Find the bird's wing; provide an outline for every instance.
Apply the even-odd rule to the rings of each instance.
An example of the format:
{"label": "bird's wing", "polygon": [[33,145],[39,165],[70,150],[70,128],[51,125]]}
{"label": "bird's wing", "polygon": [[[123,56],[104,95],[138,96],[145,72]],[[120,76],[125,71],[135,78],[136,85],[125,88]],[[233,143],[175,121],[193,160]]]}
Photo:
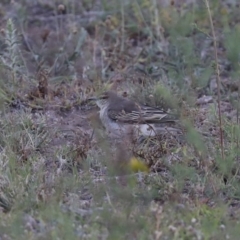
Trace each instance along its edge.
{"label": "bird's wing", "polygon": [[147,124],[154,123],[164,123],[175,122],[176,118],[175,116],[170,114],[163,110],[155,108],[149,107],[144,107],[137,108],[133,111],[130,111],[126,108],[121,110],[121,111],[113,109],[109,109],[108,112],[108,116],[113,120],[118,122],[127,123],[133,123],[144,124],[149,123]]}

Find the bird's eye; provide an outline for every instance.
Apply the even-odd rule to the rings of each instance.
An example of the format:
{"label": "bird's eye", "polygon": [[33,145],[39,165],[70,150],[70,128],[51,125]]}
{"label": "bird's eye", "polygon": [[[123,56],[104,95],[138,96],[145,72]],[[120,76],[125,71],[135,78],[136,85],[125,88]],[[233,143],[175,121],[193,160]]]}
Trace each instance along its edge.
{"label": "bird's eye", "polygon": [[107,99],[108,97],[108,95],[106,94],[102,94],[101,99]]}

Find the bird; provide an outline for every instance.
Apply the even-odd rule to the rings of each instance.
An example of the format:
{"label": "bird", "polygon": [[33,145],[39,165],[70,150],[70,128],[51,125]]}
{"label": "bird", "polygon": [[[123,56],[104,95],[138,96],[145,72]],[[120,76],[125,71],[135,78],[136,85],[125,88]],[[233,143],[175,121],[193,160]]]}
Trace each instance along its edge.
{"label": "bird", "polygon": [[139,136],[149,136],[153,137],[163,132],[173,132],[177,129],[170,127],[176,123],[176,116],[162,109],[148,106],[142,105],[136,102],[125,97],[120,96],[116,92],[112,91],[107,91],[98,97],[89,98],[89,100],[95,100],[97,105],[100,109],[99,113],[101,121],[103,125],[108,132],[110,136],[121,138],[126,135],[133,134]]}

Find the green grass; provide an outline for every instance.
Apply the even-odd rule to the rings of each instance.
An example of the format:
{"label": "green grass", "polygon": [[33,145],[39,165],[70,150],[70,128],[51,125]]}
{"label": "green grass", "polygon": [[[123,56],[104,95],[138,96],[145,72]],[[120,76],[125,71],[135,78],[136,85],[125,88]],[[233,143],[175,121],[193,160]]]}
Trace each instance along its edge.
{"label": "green grass", "polygon": [[[158,1],[151,0],[119,1],[83,1],[65,0],[66,13],[62,14],[53,0],[46,4],[40,1],[21,0],[11,5],[6,1],[2,3],[4,11],[0,13],[0,19],[6,17],[10,7],[14,13],[14,19],[8,19],[2,27],[0,39],[0,177],[0,238],[5,239],[224,239],[238,239],[240,214],[239,163],[239,129],[238,125],[239,79],[239,45],[238,7],[211,0],[210,6],[216,37],[216,49],[213,43],[212,31],[209,21],[209,13],[203,3],[186,4],[180,5],[174,1],[168,6],[160,6]],[[128,146],[113,147],[107,140],[103,129],[99,129],[98,120],[90,114],[97,110],[86,102],[88,97],[98,94],[111,85],[114,78],[121,93],[125,91],[129,97],[148,105],[170,107],[179,115],[186,140],[181,143],[173,138],[152,139],[140,146]],[[134,173],[130,171],[128,161],[132,158],[125,153],[127,147],[132,149],[139,161],[149,165],[150,173]],[[218,108],[220,102],[224,145],[221,144]],[[196,104],[197,99],[212,96],[212,102]],[[220,69],[220,87],[216,83],[216,66]],[[50,76],[42,74],[44,69],[49,69]],[[215,50],[219,56],[215,60]]]}

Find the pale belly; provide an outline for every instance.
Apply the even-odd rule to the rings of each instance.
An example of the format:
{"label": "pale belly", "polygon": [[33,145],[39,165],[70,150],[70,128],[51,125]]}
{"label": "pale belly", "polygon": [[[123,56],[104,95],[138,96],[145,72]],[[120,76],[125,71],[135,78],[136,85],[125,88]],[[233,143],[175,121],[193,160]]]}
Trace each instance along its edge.
{"label": "pale belly", "polygon": [[156,134],[155,130],[153,125],[143,124],[126,124],[120,123],[113,121],[111,121],[107,115],[105,109],[104,111],[100,111],[100,117],[104,126],[109,134],[112,136],[117,137],[123,137],[123,135],[126,135],[133,134],[136,136],[144,135],[145,136],[155,136]]}

